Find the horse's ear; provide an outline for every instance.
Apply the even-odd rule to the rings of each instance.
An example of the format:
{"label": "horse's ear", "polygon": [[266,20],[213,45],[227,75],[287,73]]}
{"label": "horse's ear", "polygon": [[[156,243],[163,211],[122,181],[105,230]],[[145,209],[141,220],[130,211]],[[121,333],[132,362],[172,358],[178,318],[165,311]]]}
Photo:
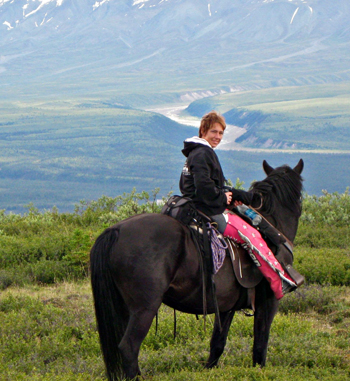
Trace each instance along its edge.
{"label": "horse's ear", "polygon": [[275,169],[269,165],[265,159],[263,162],[263,167],[264,171],[266,174],[267,175],[268,175]]}
{"label": "horse's ear", "polygon": [[299,176],[302,172],[304,167],[304,163],[302,159],[300,159],[298,163],[294,168],[293,170],[299,174]]}

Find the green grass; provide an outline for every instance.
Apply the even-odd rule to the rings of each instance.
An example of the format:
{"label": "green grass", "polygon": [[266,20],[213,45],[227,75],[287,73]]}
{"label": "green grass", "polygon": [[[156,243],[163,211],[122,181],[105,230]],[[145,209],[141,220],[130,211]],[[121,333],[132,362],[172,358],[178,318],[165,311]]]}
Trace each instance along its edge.
{"label": "green grass", "polygon": [[[344,380],[349,379],[350,360],[348,356],[348,348],[350,316],[350,291],[347,287],[340,292],[331,292],[333,300],[326,312],[314,310],[310,307],[302,313],[282,312],[276,316],[272,328],[266,369],[253,368],[251,358],[253,327],[253,319],[245,316],[241,313],[236,314],[230,331],[226,348],[218,367],[211,370],[202,369],[208,354],[211,330],[213,321],[211,315],[207,319],[206,330],[204,330],[203,319],[196,320],[195,316],[177,313],[177,338],[173,337],[173,311],[165,306],[160,309],[158,330],[156,334],[154,323],[141,348],[140,359],[141,368],[146,380],[249,380],[290,380],[291,375],[298,380]],[[59,283],[53,286],[39,287],[41,286],[12,287],[1,293],[0,300],[1,353],[0,370],[3,380],[104,380],[104,367],[100,350],[94,315],[90,285],[87,280],[79,283]],[[283,299],[284,308],[294,309],[289,295]],[[316,297],[310,294],[311,301]]]}
{"label": "green grass", "polygon": [[[295,266],[306,278],[306,284],[282,299],[271,329],[266,367],[262,369],[252,367],[253,319],[238,311],[233,321],[225,350],[217,367],[208,371],[203,368],[208,356],[213,317],[208,315],[205,326],[203,318],[177,312],[176,338],[174,338],[174,312],[165,306],[160,308],[158,330],[154,322],[141,348],[140,364],[145,380],[161,381],[166,380],[245,380],[260,381],[318,380],[337,381],[350,380],[350,360],[348,346],[350,335],[350,287],[349,226],[346,218],[350,204],[350,197],[347,191],[343,194],[330,194],[325,192],[321,197],[304,195],[304,206],[295,247]],[[81,203],[73,213],[60,213],[56,210],[41,213],[32,206],[25,215],[0,213],[1,250],[0,263],[0,369],[1,380],[65,381],[106,380],[94,314],[91,287],[87,277],[89,248],[104,227],[138,212],[160,210],[154,203],[154,195],[133,192],[116,198],[105,197],[89,203]]]}
{"label": "green grass", "polygon": [[[233,321],[225,351],[217,368],[210,370],[203,369],[208,354],[213,317],[208,316],[205,330],[203,319],[178,312],[176,339],[173,334],[173,311],[165,306],[160,309],[158,333],[154,323],[142,345],[140,356],[140,365],[146,380],[275,380],[290,380],[291,375],[297,380],[349,380],[350,360],[348,354],[350,315],[349,241],[345,238],[349,231],[346,217],[350,203],[348,192],[342,194],[325,194],[319,197],[305,195],[304,204],[295,253],[295,266],[307,279],[306,285],[281,300],[279,311],[272,326],[266,369],[252,368],[253,320],[239,311]],[[3,380],[105,380],[104,369],[94,315],[90,284],[86,277],[89,249],[102,228],[138,212],[155,210],[154,195],[133,193],[115,198],[104,197],[91,203],[81,203],[73,213],[60,213],[56,210],[41,213],[32,205],[24,216],[1,213],[0,224],[1,237],[0,274],[1,293],[0,298],[0,373]],[[330,228],[336,223],[343,240],[337,240]]]}
{"label": "green grass", "polygon": [[92,309],[92,304],[88,282],[84,284],[71,284],[65,283],[52,287],[32,287],[28,289],[13,289],[2,293],[0,305],[1,323],[1,343],[2,351],[0,371],[3,380],[26,379],[49,379],[53,377],[64,380],[64,374],[69,379],[80,379],[85,375],[85,379],[98,380],[103,371],[101,364],[99,364],[100,354],[99,344]]}

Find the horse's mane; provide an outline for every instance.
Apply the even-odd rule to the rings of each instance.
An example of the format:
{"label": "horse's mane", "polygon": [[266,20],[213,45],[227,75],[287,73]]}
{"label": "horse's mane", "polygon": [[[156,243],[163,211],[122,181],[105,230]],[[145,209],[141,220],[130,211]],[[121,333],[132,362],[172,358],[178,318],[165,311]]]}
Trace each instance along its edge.
{"label": "horse's mane", "polygon": [[278,204],[279,204],[287,208],[293,213],[300,215],[301,213],[301,209],[302,183],[303,179],[300,174],[299,174],[288,166],[284,165],[275,169],[263,180],[254,182],[251,186],[250,190],[254,193],[261,194],[263,198],[262,207],[258,210],[262,213],[269,215],[273,214]]}

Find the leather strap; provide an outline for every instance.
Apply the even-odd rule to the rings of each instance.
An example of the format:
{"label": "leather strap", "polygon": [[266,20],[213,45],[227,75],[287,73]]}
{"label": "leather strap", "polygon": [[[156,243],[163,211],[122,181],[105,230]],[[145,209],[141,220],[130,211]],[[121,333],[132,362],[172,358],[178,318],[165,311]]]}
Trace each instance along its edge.
{"label": "leather strap", "polygon": [[250,204],[249,207],[250,208],[255,212],[260,215],[262,219],[267,222],[270,226],[277,230],[280,235],[287,241],[283,243],[284,245],[291,253],[293,256],[293,248],[294,246],[292,242],[281,232],[274,226],[260,213],[253,207]]}

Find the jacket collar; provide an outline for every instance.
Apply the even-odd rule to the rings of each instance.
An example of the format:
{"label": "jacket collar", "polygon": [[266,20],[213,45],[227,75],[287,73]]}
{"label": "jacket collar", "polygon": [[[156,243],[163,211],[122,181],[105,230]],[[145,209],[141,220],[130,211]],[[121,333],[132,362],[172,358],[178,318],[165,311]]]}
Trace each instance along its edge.
{"label": "jacket collar", "polygon": [[205,145],[211,148],[212,148],[210,144],[204,139],[197,136],[194,136],[185,140],[185,143],[193,143]]}

